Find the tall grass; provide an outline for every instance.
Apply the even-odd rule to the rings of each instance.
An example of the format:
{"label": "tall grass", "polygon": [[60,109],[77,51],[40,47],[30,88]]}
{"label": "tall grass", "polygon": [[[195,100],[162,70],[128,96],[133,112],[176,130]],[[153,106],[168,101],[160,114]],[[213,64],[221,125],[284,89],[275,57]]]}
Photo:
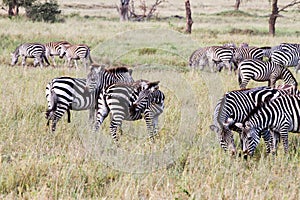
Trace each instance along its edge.
{"label": "tall grass", "polygon": [[[106,19],[94,17],[87,18],[80,15],[68,17],[65,23],[52,24],[32,23],[23,18],[11,20],[1,17],[0,46],[0,94],[1,98],[0,109],[0,199],[191,199],[300,199],[299,185],[300,143],[299,134],[290,134],[290,152],[285,155],[281,144],[276,157],[266,155],[264,144],[260,144],[253,158],[246,160],[239,156],[233,157],[223,152],[209,126],[212,122],[212,111],[216,102],[226,91],[238,89],[237,79],[234,74],[229,75],[225,72],[214,74],[204,71],[189,71],[186,64],[189,56],[197,47],[231,42],[247,42],[251,45],[264,46],[277,44],[281,42],[299,42],[296,28],[299,22],[291,22],[291,17],[300,13],[287,13],[288,18],[281,18],[277,24],[278,36],[273,38],[267,35],[267,19],[261,16],[269,9],[253,5],[258,1],[248,2],[241,8],[245,12],[249,12],[251,16],[222,15],[221,11],[232,9],[226,0],[217,5],[210,3],[197,3],[192,7],[194,15],[193,34],[189,36],[179,33],[185,28],[185,20],[171,19],[138,23],[120,23],[111,12],[104,11]],[[73,43],[85,43],[91,46],[92,56],[96,61],[129,66],[133,69],[134,79],[160,80],[160,88],[166,93],[165,111],[160,118],[160,131],[154,144],[149,145],[144,122],[124,122],[123,133],[120,137],[121,148],[117,149],[111,143],[111,137],[109,133],[109,119],[107,119],[97,134],[91,133],[91,126],[87,121],[88,111],[71,112],[71,121],[69,125],[65,115],[58,123],[56,133],[51,133],[46,125],[47,121],[44,117],[47,106],[45,95],[46,84],[54,77],[63,76],[86,77],[84,69],[68,69],[61,66],[55,69],[50,67],[42,69],[29,67],[23,69],[20,65],[11,68],[9,55],[19,43],[31,41],[47,42],[56,40],[67,40]],[[180,6],[182,2],[174,1],[173,5],[162,7],[161,16],[168,16],[176,11],[184,16],[184,11]],[[247,35],[243,32],[230,33],[233,29],[256,30],[253,35]],[[140,30],[164,31],[151,37]],[[250,82],[249,87],[265,84]],[[234,139],[238,141],[237,134]]]}

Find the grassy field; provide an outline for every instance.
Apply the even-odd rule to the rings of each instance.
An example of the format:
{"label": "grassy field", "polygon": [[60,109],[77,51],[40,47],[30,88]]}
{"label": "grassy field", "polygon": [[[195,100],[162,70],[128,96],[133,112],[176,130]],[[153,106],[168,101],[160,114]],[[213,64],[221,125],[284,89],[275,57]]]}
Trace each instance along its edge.
{"label": "grassy field", "polygon": [[[266,156],[264,144],[260,144],[253,158],[246,160],[240,157],[233,157],[223,152],[216,139],[216,135],[210,131],[209,126],[212,122],[212,111],[216,102],[226,91],[238,89],[237,76],[223,72],[216,74],[206,71],[196,72],[188,70],[187,63],[189,55],[198,47],[233,42],[238,44],[246,42],[254,46],[270,46],[285,42],[299,43],[300,11],[291,9],[278,19],[276,37],[268,36],[267,16],[270,11],[268,1],[263,2],[255,0],[241,4],[241,12],[232,12],[234,1],[220,0],[215,3],[203,3],[191,1],[194,22],[192,35],[184,35],[185,20],[170,17],[174,15],[186,16],[182,1],[177,0],[164,3],[158,10],[158,18],[145,22],[130,22],[120,23],[114,5],[120,1],[69,1],[59,1],[65,17],[65,22],[50,24],[30,22],[23,17],[12,19],[1,16],[0,45],[0,99],[0,199],[236,199],[300,199],[299,183],[300,179],[300,141],[299,134],[290,134],[290,153],[284,156],[282,144],[276,157]],[[23,69],[19,64],[14,67],[10,66],[10,53],[22,42],[44,42],[66,40],[72,43],[85,43],[90,46],[93,59],[97,62],[115,65],[126,65],[133,69],[133,78],[138,79],[160,80],[161,89],[166,95],[166,108],[160,119],[160,132],[155,144],[148,144],[144,121],[124,123],[123,134],[120,138],[121,147],[117,149],[111,143],[109,132],[109,120],[106,120],[98,134],[92,134],[87,120],[88,112],[71,112],[71,121],[68,125],[66,115],[59,121],[56,133],[51,133],[46,125],[45,113],[47,106],[45,95],[46,84],[54,77],[62,76],[85,77],[87,72],[82,68],[77,70],[64,67],[39,69],[29,66]],[[266,84],[250,82],[249,87]],[[289,2],[285,0],[279,6]],[[299,82],[300,76],[295,74]]]}

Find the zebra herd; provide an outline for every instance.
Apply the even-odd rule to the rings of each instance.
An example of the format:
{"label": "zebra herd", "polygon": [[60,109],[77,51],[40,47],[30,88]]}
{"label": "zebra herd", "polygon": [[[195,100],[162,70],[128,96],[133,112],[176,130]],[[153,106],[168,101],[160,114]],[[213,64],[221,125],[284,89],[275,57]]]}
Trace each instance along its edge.
{"label": "zebra herd", "polygon": [[53,66],[57,66],[54,56],[57,56],[62,59],[64,56],[68,66],[71,67],[71,60],[73,60],[77,69],[78,65],[76,60],[81,60],[87,70],[88,62],[93,63],[90,53],[90,49],[87,45],[83,44],[79,44],[73,45],[66,41],[59,41],[57,42],[50,42],[45,44],[35,43],[24,43],[16,47],[15,51],[11,54],[12,60],[11,65],[13,66],[17,64],[19,56],[23,57],[22,58],[22,66],[25,67],[27,58],[34,58],[34,68],[39,64],[42,69],[45,61],[47,65],[50,65],[49,61],[49,57],[52,57]]}
{"label": "zebra herd", "polygon": [[145,80],[134,81],[132,77],[132,70],[125,67],[115,67],[107,68],[93,64],[86,78],[59,77],[51,80],[46,87],[46,97],[48,104],[48,109],[46,112],[47,125],[52,121],[51,131],[55,131],[57,123],[66,112],[68,116],[68,122],[70,122],[70,110],[90,110],[89,119],[95,124],[94,131],[97,131],[110,112],[110,132],[115,143],[118,145],[117,128],[122,126],[122,120],[135,121],[143,118],[145,119],[150,140],[153,141],[158,129],[158,118],[164,109],[164,101],[165,97],[163,92],[159,89],[158,82],[152,82]]}
{"label": "zebra herd", "polygon": [[[207,66],[214,72],[221,71],[224,67],[228,68],[229,72],[237,72],[239,86],[240,90],[226,92],[216,105],[213,114],[213,124],[209,126],[211,130],[217,133],[217,137],[221,146],[225,151],[229,150],[233,154],[237,153],[236,146],[234,140],[233,131],[238,132],[242,151],[246,155],[253,155],[261,137],[264,139],[266,146],[266,152],[274,154],[276,153],[279,141],[282,141],[285,153],[288,153],[288,132],[300,132],[300,93],[297,88],[298,84],[296,79],[288,67],[295,66],[295,74],[300,68],[300,44],[282,43],[273,47],[250,47],[246,44],[243,44],[239,47],[233,44],[229,44],[221,46],[211,46],[197,49],[189,58],[189,66],[193,69],[202,69]],[[247,88],[247,84],[251,79],[257,81],[268,81],[268,86],[252,88]],[[276,80],[283,79],[284,85],[276,86]]]}

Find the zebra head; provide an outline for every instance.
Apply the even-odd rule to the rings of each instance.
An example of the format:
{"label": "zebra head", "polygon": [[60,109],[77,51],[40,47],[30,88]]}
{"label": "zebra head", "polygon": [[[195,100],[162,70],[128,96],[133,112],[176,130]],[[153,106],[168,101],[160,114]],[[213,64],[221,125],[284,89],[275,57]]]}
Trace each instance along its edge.
{"label": "zebra head", "polygon": [[17,63],[18,59],[19,55],[20,57],[19,51],[19,47],[21,46],[17,47],[15,51],[12,53],[11,54],[12,59],[11,64],[13,66]]}
{"label": "zebra head", "polygon": [[[155,101],[158,101],[157,98],[158,95],[154,92],[159,89],[158,83],[159,85],[160,81],[151,82],[144,80],[139,80],[138,83],[138,91],[140,91],[138,95],[138,97],[133,103],[130,109],[130,112],[133,113],[138,111],[139,110],[143,112],[151,103],[158,103]],[[162,99],[158,102],[160,103],[164,103],[163,102],[159,102],[164,100]]]}
{"label": "zebra head", "polygon": [[244,155],[248,155],[253,156],[255,148],[256,148],[259,142],[260,138],[260,133],[258,129],[249,121],[246,122],[243,130],[241,136],[242,147]]}
{"label": "zebra head", "polygon": [[99,87],[100,80],[100,76],[99,75],[100,71],[104,69],[105,67],[104,65],[100,65],[94,64],[90,66],[90,71],[87,76],[86,83],[86,85],[85,89],[90,92],[94,91],[98,87]]}

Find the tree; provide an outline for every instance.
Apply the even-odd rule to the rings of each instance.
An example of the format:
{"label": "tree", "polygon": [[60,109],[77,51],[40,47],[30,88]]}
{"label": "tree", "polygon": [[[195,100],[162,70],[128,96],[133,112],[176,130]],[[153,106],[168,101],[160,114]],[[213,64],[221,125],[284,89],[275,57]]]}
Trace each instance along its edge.
{"label": "tree", "polygon": [[120,21],[128,21],[128,8],[130,0],[121,0],[120,6],[118,7],[117,7],[120,17]]}
{"label": "tree", "polygon": [[186,16],[186,33],[191,33],[192,26],[193,22],[191,15],[190,3],[189,0],[185,0]]}
{"label": "tree", "polygon": [[269,34],[273,36],[275,36],[275,26],[277,17],[280,17],[279,12],[284,11],[288,8],[293,6],[297,4],[300,4],[300,1],[294,0],[290,3],[284,6],[280,9],[279,10],[277,3],[278,5],[278,0],[272,0],[271,9],[271,14],[269,18]]}
{"label": "tree", "polygon": [[234,5],[235,9],[235,10],[239,10],[239,5],[240,7],[241,0],[236,0],[235,7]]}
{"label": "tree", "polygon": [[15,16],[19,14],[19,7],[26,7],[24,8],[32,6],[32,4],[37,0],[3,0],[3,4],[7,6],[8,6],[8,15],[11,16]]}

